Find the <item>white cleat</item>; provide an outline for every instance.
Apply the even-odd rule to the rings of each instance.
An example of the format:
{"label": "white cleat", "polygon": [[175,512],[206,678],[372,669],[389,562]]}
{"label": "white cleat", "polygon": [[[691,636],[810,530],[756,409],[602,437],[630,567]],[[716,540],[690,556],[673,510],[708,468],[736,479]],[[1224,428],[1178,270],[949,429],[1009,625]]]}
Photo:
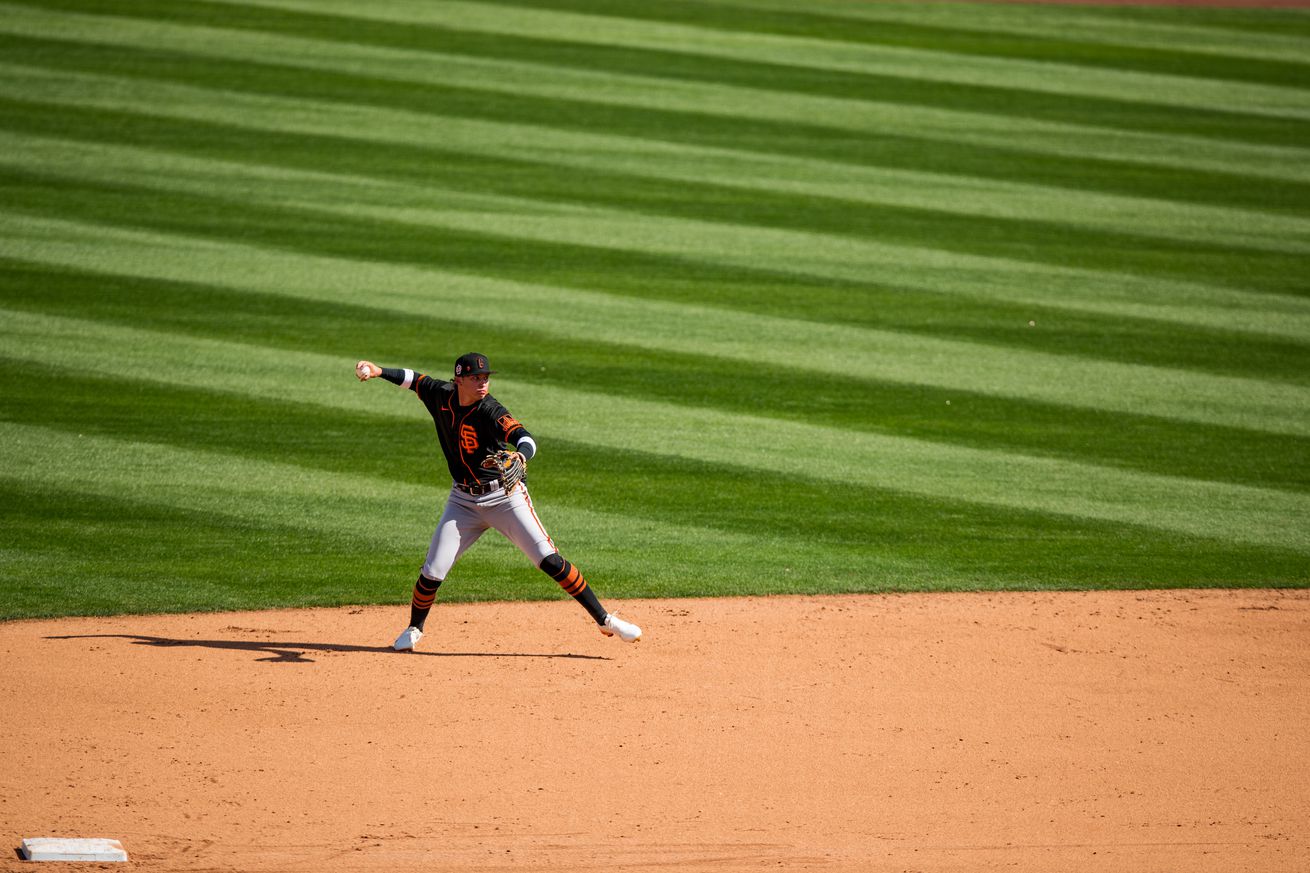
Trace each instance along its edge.
{"label": "white cleat", "polygon": [[626,621],[611,613],[607,615],[605,622],[600,628],[602,633],[607,636],[617,636],[625,642],[634,642],[640,640],[642,633],[641,628],[634,624]]}
{"label": "white cleat", "polygon": [[423,636],[423,631],[412,626],[405,629],[398,637],[392,647],[398,651],[409,651],[414,649]]}

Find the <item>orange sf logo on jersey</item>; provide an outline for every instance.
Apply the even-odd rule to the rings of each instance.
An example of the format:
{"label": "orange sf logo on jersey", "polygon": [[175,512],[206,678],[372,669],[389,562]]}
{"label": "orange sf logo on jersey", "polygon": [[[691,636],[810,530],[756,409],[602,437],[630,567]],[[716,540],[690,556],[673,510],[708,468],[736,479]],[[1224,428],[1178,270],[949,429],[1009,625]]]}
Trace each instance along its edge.
{"label": "orange sf logo on jersey", "polygon": [[471,425],[463,424],[460,428],[460,445],[464,452],[470,454],[476,451],[479,447],[479,443],[475,429]]}

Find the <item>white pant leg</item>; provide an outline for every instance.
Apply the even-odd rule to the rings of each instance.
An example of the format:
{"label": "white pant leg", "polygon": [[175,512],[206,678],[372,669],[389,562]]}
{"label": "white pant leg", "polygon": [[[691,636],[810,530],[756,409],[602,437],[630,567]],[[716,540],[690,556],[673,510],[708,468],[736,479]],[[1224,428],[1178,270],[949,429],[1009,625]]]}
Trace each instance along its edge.
{"label": "white pant leg", "polygon": [[536,567],[546,557],[558,551],[535,512],[526,484],[519,484],[504,501],[486,509],[484,517],[497,530],[509,539]]}
{"label": "white pant leg", "polygon": [[476,503],[452,488],[441,517],[433,536],[422,570],[423,575],[434,580],[443,581],[461,555],[471,547],[490,526],[482,517]]}

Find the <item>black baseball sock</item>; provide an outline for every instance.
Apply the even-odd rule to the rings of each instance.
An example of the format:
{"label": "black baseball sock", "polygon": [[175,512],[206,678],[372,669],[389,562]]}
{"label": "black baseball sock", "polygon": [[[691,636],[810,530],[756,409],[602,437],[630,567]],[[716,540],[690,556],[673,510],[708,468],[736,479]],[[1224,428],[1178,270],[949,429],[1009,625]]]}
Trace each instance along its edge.
{"label": "black baseball sock", "polygon": [[569,594],[584,607],[597,623],[603,625],[607,613],[579,570],[557,553],[546,557],[540,564],[540,568],[555,580]]}
{"label": "black baseball sock", "polygon": [[410,626],[415,627],[422,630],[427,617],[434,603],[437,591],[442,584],[442,580],[432,580],[420,574],[415,584],[411,605]]}

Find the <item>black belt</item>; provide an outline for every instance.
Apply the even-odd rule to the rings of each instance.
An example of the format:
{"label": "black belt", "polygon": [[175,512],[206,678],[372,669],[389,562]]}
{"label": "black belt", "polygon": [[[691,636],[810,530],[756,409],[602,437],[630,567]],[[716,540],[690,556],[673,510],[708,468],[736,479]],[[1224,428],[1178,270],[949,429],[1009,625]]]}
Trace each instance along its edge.
{"label": "black belt", "polygon": [[455,488],[472,496],[482,496],[493,492],[502,488],[502,482],[499,479],[484,483],[480,482],[471,486],[460,483],[455,483]]}

